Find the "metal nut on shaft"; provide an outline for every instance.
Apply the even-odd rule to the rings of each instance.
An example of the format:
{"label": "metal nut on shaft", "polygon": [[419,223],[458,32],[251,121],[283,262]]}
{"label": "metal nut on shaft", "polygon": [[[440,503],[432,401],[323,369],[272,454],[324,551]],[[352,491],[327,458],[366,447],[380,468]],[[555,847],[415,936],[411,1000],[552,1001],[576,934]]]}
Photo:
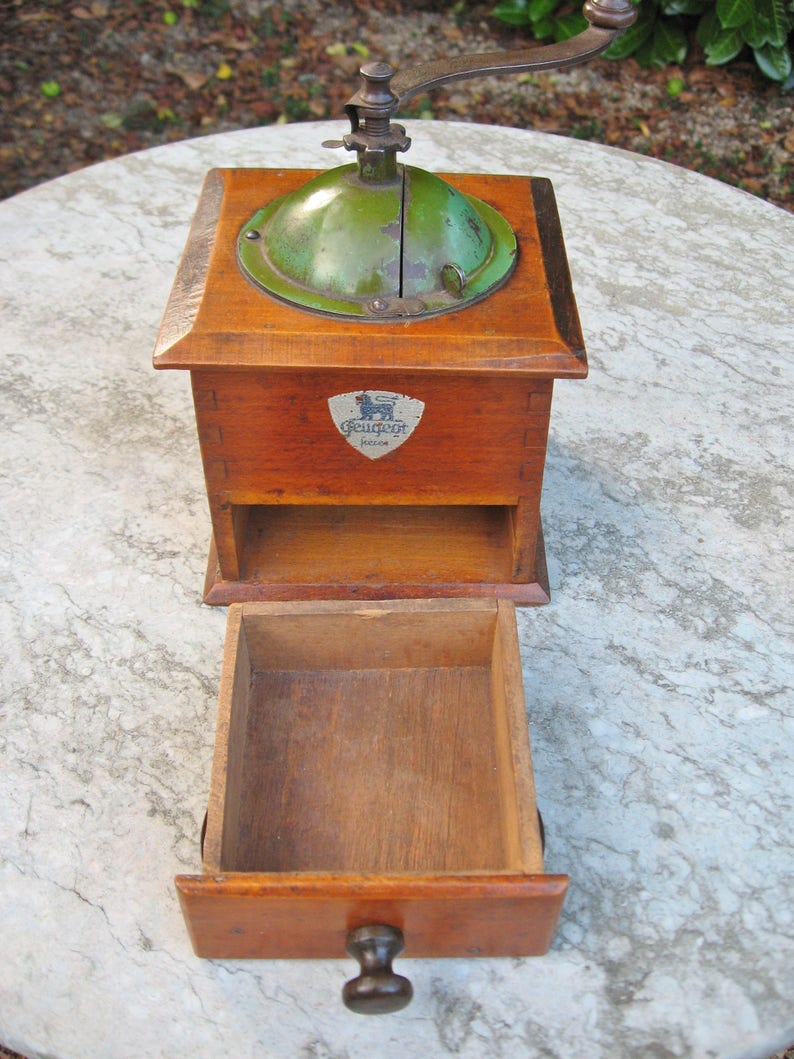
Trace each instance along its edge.
{"label": "metal nut on shaft", "polygon": [[591,25],[613,30],[623,30],[633,24],[637,17],[637,8],[628,0],[586,0],[583,9],[583,14]]}

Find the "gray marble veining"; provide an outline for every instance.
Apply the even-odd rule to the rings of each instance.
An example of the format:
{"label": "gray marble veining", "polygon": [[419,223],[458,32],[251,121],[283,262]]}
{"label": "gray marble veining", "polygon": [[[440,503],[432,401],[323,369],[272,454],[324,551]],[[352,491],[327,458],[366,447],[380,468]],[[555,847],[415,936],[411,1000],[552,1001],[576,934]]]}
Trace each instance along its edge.
{"label": "gray marble veining", "polygon": [[417,997],[401,1015],[365,1020],[344,1011],[338,996],[351,962],[201,962],[192,955],[172,886],[174,873],[199,869],[197,837],[207,792],[225,613],[199,604],[209,527],[187,378],[151,370],[150,354],[204,173],[211,165],[329,166],[342,159],[318,146],[338,124],[254,130],[168,146],[78,172],[1,203],[0,556],[2,562],[0,782],[0,1040],[30,1055],[75,1059],[209,1056],[353,1059],[358,1056],[762,1059],[794,1037],[794,891],[791,418],[794,383],[793,217],[739,192],[686,171],[618,151],[515,130],[415,122],[410,163],[438,170],[538,173],[554,180],[591,364],[588,381],[556,385],[543,513],[553,594],[550,607],[520,611],[519,624],[537,786],[548,833],[547,868],[571,875],[571,890],[551,953],[538,960],[402,961]]}

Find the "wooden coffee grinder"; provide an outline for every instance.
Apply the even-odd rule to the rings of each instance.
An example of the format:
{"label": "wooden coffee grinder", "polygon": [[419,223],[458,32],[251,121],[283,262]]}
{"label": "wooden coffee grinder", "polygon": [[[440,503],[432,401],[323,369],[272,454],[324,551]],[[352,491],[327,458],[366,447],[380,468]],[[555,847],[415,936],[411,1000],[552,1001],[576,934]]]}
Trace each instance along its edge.
{"label": "wooden coffee grinder", "polygon": [[635,16],[630,0],[587,0],[588,29],[571,40],[530,51],[465,57],[398,73],[384,62],[361,68],[362,86],[346,106],[352,130],[332,145],[356,152],[358,162],[325,172],[219,168],[208,175],[157,342],[154,365],[190,371],[212,526],[204,602],[235,605],[230,612],[202,874],[176,879],[196,953],[214,958],[340,956],[346,947],[362,961],[362,974],[345,988],[345,1003],[359,1012],[395,1010],[411,999],[408,981],[390,970],[403,941],[408,955],[529,955],[547,950],[568,879],[545,875],[527,738],[513,605],[549,602],[539,499],[554,379],[586,376],[586,358],[551,183],[542,178],[459,175],[446,179],[397,162],[411,141],[392,117],[407,99],[449,80],[568,66],[600,53]]}

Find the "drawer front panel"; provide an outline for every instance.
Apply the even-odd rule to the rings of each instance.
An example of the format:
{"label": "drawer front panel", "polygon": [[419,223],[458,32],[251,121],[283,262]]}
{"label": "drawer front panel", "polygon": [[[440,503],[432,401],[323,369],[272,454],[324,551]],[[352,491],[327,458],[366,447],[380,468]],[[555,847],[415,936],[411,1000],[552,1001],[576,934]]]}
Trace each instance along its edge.
{"label": "drawer front panel", "polygon": [[195,952],[200,957],[216,959],[259,958],[344,958],[347,933],[355,927],[379,922],[400,928],[405,936],[404,957],[528,956],[545,954],[550,945],[568,885],[567,875],[539,875],[403,876],[397,877],[236,874],[213,876],[177,876],[176,886]]}

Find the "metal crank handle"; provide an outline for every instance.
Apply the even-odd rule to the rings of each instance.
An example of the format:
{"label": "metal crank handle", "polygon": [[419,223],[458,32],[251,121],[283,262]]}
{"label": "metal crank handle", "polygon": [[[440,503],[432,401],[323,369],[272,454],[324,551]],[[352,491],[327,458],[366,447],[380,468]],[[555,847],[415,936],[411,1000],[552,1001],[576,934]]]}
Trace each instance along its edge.
{"label": "metal crank handle", "polygon": [[582,11],[590,24],[582,33],[559,43],[503,53],[479,54],[426,63],[396,75],[392,81],[392,90],[400,105],[409,98],[442,84],[487,75],[520,73],[564,68],[589,60],[604,51],[618,34],[636,20],[637,11],[629,0],[587,0]]}
{"label": "metal crank handle", "polygon": [[565,41],[521,50],[470,55],[432,61],[396,74],[388,63],[378,62],[367,64],[361,68],[363,85],[344,107],[355,133],[363,119],[374,133],[379,119],[387,121],[410,98],[442,84],[494,74],[511,74],[565,68],[593,58],[605,50],[620,32],[636,21],[637,11],[630,0],[587,0],[583,8],[583,14],[590,24],[583,32]]}

